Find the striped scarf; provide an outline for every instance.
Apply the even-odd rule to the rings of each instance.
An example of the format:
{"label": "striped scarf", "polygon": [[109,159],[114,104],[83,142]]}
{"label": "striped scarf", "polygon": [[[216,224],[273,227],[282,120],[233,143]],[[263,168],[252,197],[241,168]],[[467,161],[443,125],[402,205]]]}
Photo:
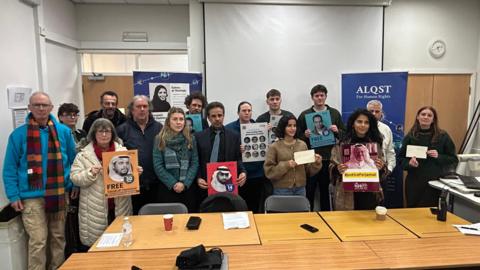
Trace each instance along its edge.
{"label": "striped scarf", "polygon": [[[50,118],[47,123],[49,132],[48,140],[47,171],[47,179],[45,187],[45,211],[48,213],[54,213],[62,211],[65,209],[64,171],[62,159],[62,155],[60,149],[60,143],[58,139],[58,135],[53,121]],[[33,117],[30,117],[27,129],[27,163],[29,171],[28,176],[28,182],[30,190],[40,190],[43,188],[42,145],[41,147],[40,127]]]}

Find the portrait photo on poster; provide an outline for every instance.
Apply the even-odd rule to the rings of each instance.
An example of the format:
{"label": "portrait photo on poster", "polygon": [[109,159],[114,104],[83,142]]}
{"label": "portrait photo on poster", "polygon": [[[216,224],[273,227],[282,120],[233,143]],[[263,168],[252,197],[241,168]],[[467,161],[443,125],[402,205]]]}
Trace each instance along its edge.
{"label": "portrait photo on poster", "polygon": [[111,179],[116,182],[123,182],[128,184],[133,182],[132,167],[130,159],[130,157],[128,156],[119,155],[114,157],[110,160],[109,167],[109,174],[108,174]]}
{"label": "portrait photo on poster", "polygon": [[310,145],[314,148],[329,145],[335,144],[335,138],[333,133],[330,129],[332,122],[330,113],[327,109],[326,111],[315,112],[306,114],[305,117],[307,127],[310,131],[310,139],[309,137]]}
{"label": "portrait photo on poster", "polygon": [[159,83],[150,83],[149,86],[149,91],[150,97],[152,104],[153,107],[152,112],[167,112],[171,108],[169,91],[168,86],[169,88],[169,84]]}
{"label": "portrait photo on poster", "polygon": [[220,162],[216,163],[208,163],[207,165],[208,185],[209,183],[208,192],[209,195],[221,192],[227,192],[231,193],[238,194],[237,179],[237,166],[236,162]]}
{"label": "portrait photo on poster", "polygon": [[137,150],[128,150],[126,151],[104,152],[102,153],[104,180],[105,196],[109,198],[114,197],[121,196],[134,195],[140,192],[138,165],[138,154]]}
{"label": "portrait photo on poster", "polygon": [[343,150],[345,163],[349,169],[377,169],[374,160],[377,156],[377,151],[375,143],[371,143],[363,144],[358,143],[354,144],[345,145]]}

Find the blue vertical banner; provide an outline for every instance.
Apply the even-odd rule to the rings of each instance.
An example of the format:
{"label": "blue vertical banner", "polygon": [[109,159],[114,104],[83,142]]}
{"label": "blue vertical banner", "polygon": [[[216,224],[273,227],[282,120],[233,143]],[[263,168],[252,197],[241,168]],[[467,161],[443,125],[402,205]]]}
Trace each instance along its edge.
{"label": "blue vertical banner", "polygon": [[368,73],[342,74],[342,116],[344,123],[347,123],[348,117],[358,108],[366,108],[367,103],[371,100],[377,100],[381,102],[383,106],[383,117],[382,122],[389,126],[392,131],[395,148],[399,148],[404,134],[405,109],[408,72],[379,72],[377,73]]}
{"label": "blue vertical banner", "polygon": [[179,107],[186,110],[184,103],[185,97],[194,92],[202,92],[202,73],[172,72],[155,72],[133,71],[134,95],[145,95],[150,97],[153,107],[152,113],[156,120],[163,123],[166,117],[168,110],[172,107]]}
{"label": "blue vertical banner", "polygon": [[[396,153],[399,151],[404,134],[405,110],[408,72],[378,72],[374,73],[362,73],[342,74],[342,117],[345,124],[350,116],[357,108],[366,108],[367,103],[372,100],[376,100],[382,103],[383,117],[381,121],[385,124],[392,130],[393,142]],[[384,188],[387,207],[402,207],[403,193],[402,169],[397,159],[397,165],[389,178]]]}

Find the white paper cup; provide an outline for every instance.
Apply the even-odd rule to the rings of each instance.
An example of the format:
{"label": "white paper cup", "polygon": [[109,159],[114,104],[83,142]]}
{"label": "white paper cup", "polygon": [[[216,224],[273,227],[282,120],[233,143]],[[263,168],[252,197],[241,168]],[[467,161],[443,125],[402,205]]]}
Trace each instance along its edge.
{"label": "white paper cup", "polygon": [[376,213],[376,219],[379,220],[384,220],[386,219],[387,209],[387,208],[381,206],[377,206],[375,209]]}

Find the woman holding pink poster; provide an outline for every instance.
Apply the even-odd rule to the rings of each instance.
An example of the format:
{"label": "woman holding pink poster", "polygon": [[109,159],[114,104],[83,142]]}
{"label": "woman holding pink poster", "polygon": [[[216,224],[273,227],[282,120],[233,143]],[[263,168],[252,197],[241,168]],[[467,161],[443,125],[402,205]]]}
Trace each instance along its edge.
{"label": "woman holding pink poster", "polygon": [[335,188],[334,201],[334,210],[348,210],[373,209],[383,201],[383,193],[381,187],[378,182],[368,184],[375,184],[377,192],[369,192],[370,188],[366,183],[360,183],[368,187],[362,192],[355,192],[346,190],[342,184],[343,174],[349,169],[362,169],[368,171],[378,171],[380,182],[385,178],[388,173],[381,148],[383,137],[379,131],[376,118],[367,109],[358,109],[348,119],[346,134],[332,150],[331,162],[329,168],[331,176],[331,181]]}

